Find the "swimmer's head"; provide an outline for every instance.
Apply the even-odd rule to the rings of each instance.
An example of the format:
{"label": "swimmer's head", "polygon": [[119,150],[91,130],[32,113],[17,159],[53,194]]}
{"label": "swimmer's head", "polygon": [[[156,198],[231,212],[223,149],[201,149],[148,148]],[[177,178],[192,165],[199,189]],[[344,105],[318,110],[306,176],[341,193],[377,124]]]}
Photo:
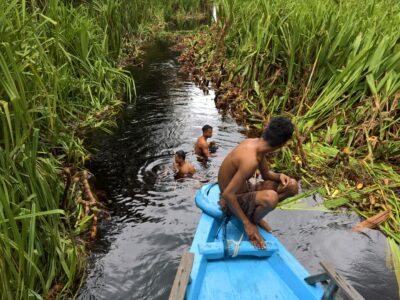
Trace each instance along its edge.
{"label": "swimmer's head", "polygon": [[212,136],[213,128],[209,125],[204,125],[202,128],[203,136],[207,138],[211,138]]}
{"label": "swimmer's head", "polygon": [[182,150],[178,150],[175,154],[175,162],[178,163],[183,163],[185,161],[186,155],[184,151]]}

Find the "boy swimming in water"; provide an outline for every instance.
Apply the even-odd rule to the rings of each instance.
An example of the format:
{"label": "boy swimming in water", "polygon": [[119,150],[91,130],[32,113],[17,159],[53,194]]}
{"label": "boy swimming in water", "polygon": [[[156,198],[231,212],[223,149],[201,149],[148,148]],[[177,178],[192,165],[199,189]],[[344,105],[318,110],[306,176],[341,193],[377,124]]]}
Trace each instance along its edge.
{"label": "boy swimming in water", "polygon": [[216,146],[215,142],[213,142],[207,143],[207,139],[211,138],[213,133],[213,128],[209,125],[203,125],[202,130],[203,134],[197,139],[194,150],[196,155],[201,156],[199,157],[207,158],[211,157],[211,153],[209,152],[215,152]]}
{"label": "boy swimming in water", "polygon": [[182,150],[180,150],[175,153],[175,161],[173,164],[173,170],[175,171],[175,175],[177,178],[181,178],[188,175],[194,175],[196,172],[195,168],[188,162],[185,161],[186,157],[186,153]]}

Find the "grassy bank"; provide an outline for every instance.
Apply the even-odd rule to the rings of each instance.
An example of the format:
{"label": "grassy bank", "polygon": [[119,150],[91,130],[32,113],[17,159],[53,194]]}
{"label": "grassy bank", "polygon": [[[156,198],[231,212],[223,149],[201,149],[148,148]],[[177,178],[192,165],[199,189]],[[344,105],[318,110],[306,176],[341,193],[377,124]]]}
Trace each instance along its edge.
{"label": "grassy bank", "polygon": [[[150,37],[156,34],[158,26],[165,27],[173,12],[189,11],[196,1],[91,1],[87,2],[71,1],[0,1],[0,216],[0,299],[14,299],[71,297],[78,286],[85,264],[85,233],[90,228],[89,236],[93,238],[96,232],[96,222],[102,208],[92,193],[82,166],[88,156],[84,141],[87,134],[95,130],[109,130],[122,103],[121,98],[131,99],[134,85],[131,76],[116,66],[122,51],[124,37],[134,35]],[[194,10],[200,7],[197,2]]]}
{"label": "grassy bank", "polygon": [[111,125],[112,119],[104,119],[105,114],[112,115],[119,109],[121,92],[132,88],[131,78],[121,70],[115,69],[109,59],[109,51],[104,30],[89,12],[89,7],[65,5],[58,1],[49,1],[44,7],[33,2],[17,1],[0,1],[1,38],[0,53],[0,116],[1,123],[0,148],[0,196],[1,206],[0,237],[1,260],[0,287],[2,299],[25,299],[29,297],[38,298],[48,296],[47,292],[53,287],[59,292],[64,289],[66,295],[75,282],[76,276],[82,272],[84,264],[84,244],[78,239],[81,232],[79,228],[90,221],[93,215],[82,222],[76,216],[81,207],[75,201],[82,191],[78,184],[74,184],[75,190],[67,189],[62,176],[65,167],[78,169],[88,156],[82,141],[86,133],[96,128],[106,128]]}
{"label": "grassy bank", "polygon": [[[381,223],[376,225],[388,236],[393,254],[393,263],[398,266],[399,250],[395,243],[400,244],[400,169],[400,101],[400,34],[397,28],[400,23],[400,3],[391,0],[369,1],[335,1],[331,0],[315,1],[248,0],[244,1],[220,0],[218,4],[218,22],[211,28],[206,28],[185,41],[186,49],[181,56],[184,71],[188,72],[197,83],[204,88],[208,80],[214,83],[217,107],[229,111],[240,121],[259,131],[272,115],[287,115],[296,123],[298,131],[291,147],[271,159],[272,166],[302,178],[304,186],[320,186],[319,191],[325,198],[325,207],[332,209],[342,206],[350,207],[365,218],[387,211]],[[397,267],[396,273],[400,279],[400,271]]]}

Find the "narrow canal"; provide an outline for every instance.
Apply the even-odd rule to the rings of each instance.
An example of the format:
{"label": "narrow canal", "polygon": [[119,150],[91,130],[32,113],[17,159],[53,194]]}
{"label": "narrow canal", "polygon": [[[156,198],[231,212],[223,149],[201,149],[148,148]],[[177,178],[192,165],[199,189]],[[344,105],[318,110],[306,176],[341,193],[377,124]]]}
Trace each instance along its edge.
{"label": "narrow canal", "polygon": [[[143,68],[132,68],[137,86],[138,98],[136,104],[127,105],[119,127],[113,135],[105,137],[98,147],[99,151],[89,166],[95,175],[98,184],[109,193],[111,220],[100,223],[98,235],[92,250],[87,280],[78,299],[167,299],[182,252],[190,246],[200,214],[194,203],[194,196],[201,183],[191,179],[181,182],[175,181],[172,174],[165,170],[171,167],[173,158],[171,154],[180,149],[190,153],[203,125],[208,124],[214,127],[214,137],[220,147],[207,169],[201,166],[191,154],[187,158],[196,168],[200,176],[206,180],[214,181],[223,158],[237,144],[245,138],[244,129],[228,116],[221,115],[214,106],[212,90],[208,96],[186,79],[187,75],[180,73],[176,54],[163,45],[148,47]],[[276,210],[267,218],[275,234],[301,263],[312,273],[320,272],[319,260],[327,260],[333,263],[352,283],[366,299],[397,299],[397,288],[394,273],[386,268],[386,238],[376,230],[363,234],[354,233],[350,229],[360,220],[356,215],[326,213],[315,211],[288,211]],[[318,199],[309,197],[308,202],[312,206]]]}

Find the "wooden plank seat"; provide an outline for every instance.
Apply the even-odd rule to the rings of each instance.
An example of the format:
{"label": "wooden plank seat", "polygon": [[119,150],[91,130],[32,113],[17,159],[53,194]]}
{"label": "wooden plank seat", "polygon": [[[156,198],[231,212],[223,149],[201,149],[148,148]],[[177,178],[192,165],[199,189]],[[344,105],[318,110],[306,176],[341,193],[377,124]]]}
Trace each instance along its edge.
{"label": "wooden plank seat", "polygon": [[184,300],[186,291],[188,285],[191,271],[194,258],[194,254],[190,252],[184,252],[181,259],[174,281],[169,297],[169,300]]}
{"label": "wooden plank seat", "polygon": [[329,282],[325,290],[324,294],[322,298],[324,300],[328,300],[333,299],[335,292],[340,288],[346,297],[351,300],[364,300],[364,297],[359,294],[357,290],[339,273],[335,269],[331,263],[324,261],[320,263],[323,268],[326,272],[319,274],[310,276],[304,279],[307,283],[313,285],[319,282]]}

